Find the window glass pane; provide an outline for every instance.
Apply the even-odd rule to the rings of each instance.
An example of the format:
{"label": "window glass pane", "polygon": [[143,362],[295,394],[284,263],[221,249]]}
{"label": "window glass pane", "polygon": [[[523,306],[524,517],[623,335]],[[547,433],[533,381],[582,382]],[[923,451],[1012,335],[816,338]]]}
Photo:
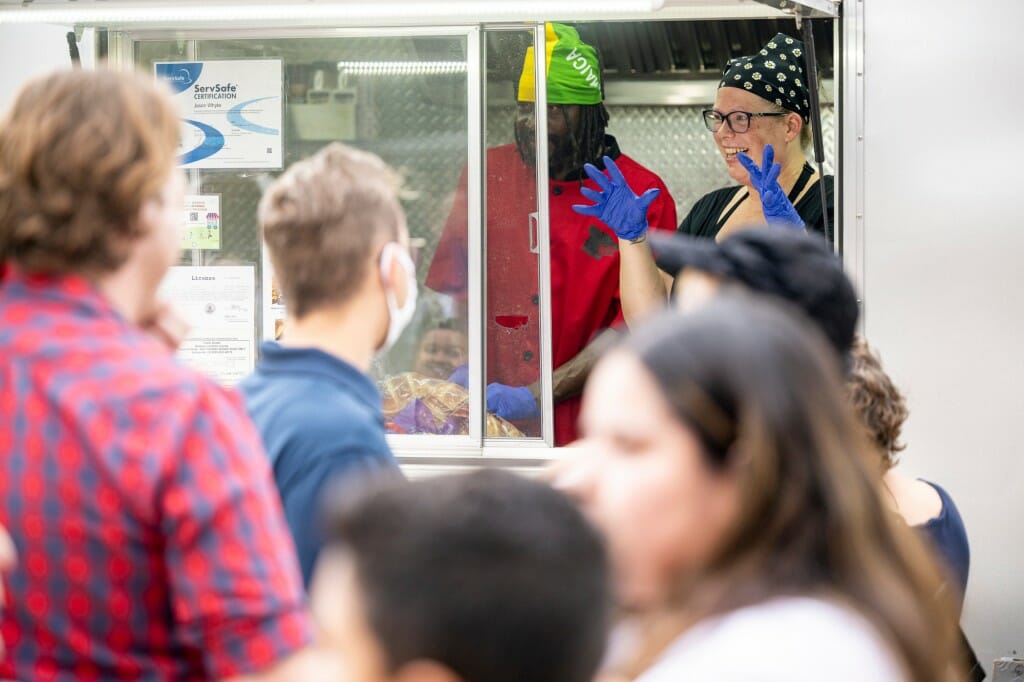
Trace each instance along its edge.
{"label": "window glass pane", "polygon": [[[465,434],[469,423],[467,390],[447,379],[468,362],[464,298],[425,283],[446,221],[466,221],[465,201],[452,203],[461,170],[468,160],[467,39],[465,35],[423,36],[368,35],[347,37],[137,41],[134,55],[139,68],[152,70],[154,61],[185,61],[281,59],[283,72],[283,166],[307,157],[334,140],[375,153],[400,173],[404,181],[402,201],[407,217],[412,256],[416,264],[419,293],[416,316],[392,349],[377,359],[372,371],[384,394],[388,430],[394,433]],[[262,190],[281,170],[232,169],[190,171],[190,193],[220,196],[219,249],[187,249],[182,261],[197,265],[252,263],[264,268],[256,211]],[[285,305],[271,284],[266,292],[272,316],[283,318]],[[452,269],[465,274],[468,256],[464,250],[447,256]],[[260,325],[278,336],[288,333],[280,318],[275,325]]]}
{"label": "window glass pane", "polygon": [[[486,294],[483,331],[487,354],[483,369],[488,397],[485,436],[489,438],[541,437],[538,403],[540,372],[540,347],[537,214],[535,165],[524,163],[515,141],[516,104],[513,89],[522,67],[526,46],[532,44],[533,33],[525,30],[485,32],[486,83],[484,186],[484,225]],[[467,318],[468,173],[464,167],[457,183],[445,229],[434,253],[426,283],[431,289],[451,296],[459,320]],[[526,105],[526,112],[532,118],[533,104]]]}
{"label": "window glass pane", "polygon": [[[540,371],[542,346],[539,267],[540,245],[534,155],[535,102],[517,102],[516,94],[527,48],[534,40],[532,31],[496,31],[485,34],[487,62],[485,141],[487,150],[485,160],[486,206],[485,218],[486,258],[486,296],[484,320],[486,343],[485,373],[491,411],[503,414],[515,428],[514,436],[541,438],[540,400],[542,376]],[[532,87],[533,71],[526,75]]]}

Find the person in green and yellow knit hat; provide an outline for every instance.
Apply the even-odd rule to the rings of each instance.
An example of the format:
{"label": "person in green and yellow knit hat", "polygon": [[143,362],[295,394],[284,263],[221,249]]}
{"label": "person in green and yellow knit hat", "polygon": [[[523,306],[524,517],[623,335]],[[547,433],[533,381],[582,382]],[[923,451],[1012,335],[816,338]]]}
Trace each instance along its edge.
{"label": "person in green and yellow knit hat", "polygon": [[[603,86],[598,55],[593,47],[581,41],[574,28],[549,22],[546,26],[546,61],[549,153],[549,171],[552,178],[562,179],[591,160],[601,159],[609,147],[605,132],[610,117],[603,103]],[[531,45],[527,50],[517,89],[516,144],[523,161],[532,167],[535,162],[535,121],[534,116],[536,93],[534,80],[535,64],[534,49]]]}
{"label": "person in green and yellow knit hat", "polygon": [[[597,52],[569,25],[545,24],[544,70],[546,74],[548,138],[548,194],[551,271],[551,346],[554,376],[540,376],[541,351],[537,229],[535,118],[535,55],[532,46],[526,52],[516,89],[515,143],[488,149],[486,161],[486,307],[485,311],[487,410],[511,421],[527,436],[541,436],[539,400],[540,386],[550,381],[554,397],[554,443],[561,446],[575,439],[582,387],[596,358],[599,337],[624,323],[619,293],[619,241],[615,232],[599,219],[574,213],[570,207],[600,187],[583,172],[585,163],[604,168],[603,157],[613,158],[632,187],[650,192],[645,218],[654,229],[675,230],[676,216],[675,204],[660,177],[620,152],[616,139],[605,132],[610,117],[603,103],[602,75]],[[468,198],[464,171],[445,230],[434,254],[425,284],[433,290],[465,300],[468,283]]]}

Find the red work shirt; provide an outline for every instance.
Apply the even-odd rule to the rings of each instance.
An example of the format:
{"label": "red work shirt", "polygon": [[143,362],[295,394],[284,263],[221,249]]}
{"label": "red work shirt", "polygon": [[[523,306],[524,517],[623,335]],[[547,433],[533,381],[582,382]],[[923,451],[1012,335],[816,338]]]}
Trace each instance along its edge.
{"label": "red work shirt", "polygon": [[221,679],[259,671],[308,643],[312,637],[295,552],[261,442],[237,395],[177,363],[167,349],[126,321],[91,284],[78,277],[25,276],[12,268],[0,286],[0,520],[17,544],[18,565],[2,577],[8,602],[0,615],[0,629],[8,654],[0,664],[0,680],[192,680]]}
{"label": "red work shirt", "polygon": [[[513,145],[487,150],[486,300],[487,380],[519,387],[538,380],[540,367],[539,287],[536,220],[535,170],[524,163]],[[601,189],[584,175],[585,180],[549,181],[553,365],[556,369],[576,356],[600,331],[623,323],[619,287],[619,263],[618,240],[613,230],[597,219],[574,212],[571,205],[593,203],[580,194],[581,188]],[[444,294],[466,297],[468,249],[466,173],[464,169],[445,229],[435,252],[425,285]],[[662,191],[649,208],[648,221],[653,229],[676,230],[675,202],[659,176],[619,152],[613,138],[609,138],[612,155],[634,192],[640,194],[653,187]],[[576,438],[580,399],[577,395],[557,403],[554,411],[555,445],[565,445]],[[526,425],[527,435],[540,436],[536,425]]]}

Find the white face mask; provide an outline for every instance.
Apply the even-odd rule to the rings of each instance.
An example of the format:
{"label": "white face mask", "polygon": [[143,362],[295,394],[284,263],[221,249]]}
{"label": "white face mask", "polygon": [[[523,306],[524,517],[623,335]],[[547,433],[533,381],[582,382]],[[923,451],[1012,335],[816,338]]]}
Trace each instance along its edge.
{"label": "white face mask", "polygon": [[379,352],[385,352],[396,342],[415,314],[418,293],[415,267],[407,251],[397,243],[391,242],[385,245],[381,253],[380,268],[382,275],[390,270],[392,258],[397,260],[404,270],[406,275],[406,286],[407,292],[404,305],[399,308],[393,286],[385,285],[385,294],[389,317],[389,324],[386,338]]}

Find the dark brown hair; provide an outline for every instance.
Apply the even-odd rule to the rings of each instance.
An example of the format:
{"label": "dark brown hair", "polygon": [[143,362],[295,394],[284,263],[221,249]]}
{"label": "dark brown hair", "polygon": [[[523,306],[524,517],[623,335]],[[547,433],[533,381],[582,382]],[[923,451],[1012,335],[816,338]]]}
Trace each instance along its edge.
{"label": "dark brown hair", "polygon": [[706,465],[735,478],[742,498],[739,516],[709,566],[677,589],[677,632],[701,619],[784,595],[818,596],[849,605],[863,615],[878,631],[917,682],[945,681],[957,656],[954,605],[938,594],[943,581],[920,539],[885,504],[878,494],[877,475],[868,469],[870,445],[847,404],[834,355],[818,331],[765,299],[748,294],[727,291],[703,308],[688,315],[669,314],[638,330],[627,346],[649,370],[678,419],[697,433],[704,445]]}
{"label": "dark brown hair", "polygon": [[856,337],[851,352],[852,365],[847,377],[847,389],[850,401],[872,440],[878,446],[884,469],[888,470],[898,463],[898,453],[906,447],[900,441],[901,429],[909,414],[905,398],[882,367],[880,359],[863,337]]}
{"label": "dark brown hair", "polygon": [[311,157],[294,164],[268,188],[259,204],[259,218],[272,265],[288,305],[290,315],[300,318],[319,307],[346,301],[361,285],[374,257],[384,242],[397,240],[405,219],[398,198],[398,177],[378,156],[334,142]]}
{"label": "dark brown hair", "polygon": [[113,271],[124,262],[133,241],[142,235],[136,219],[143,203],[157,195],[173,170],[180,125],[169,96],[151,77],[102,69],[56,72],[30,81],[21,89],[0,127],[0,259],[9,259],[25,270],[50,273],[79,272],[92,274]]}
{"label": "dark brown hair", "polygon": [[341,548],[353,559],[369,625],[382,646],[391,672],[414,660],[430,659],[445,665],[461,680],[484,682],[588,682],[594,677],[604,650],[611,609],[610,574],[603,541],[571,501],[548,485],[504,471],[483,469],[469,474],[442,476],[407,483],[392,478],[370,487],[360,482],[361,491],[338,492],[328,543]]}

